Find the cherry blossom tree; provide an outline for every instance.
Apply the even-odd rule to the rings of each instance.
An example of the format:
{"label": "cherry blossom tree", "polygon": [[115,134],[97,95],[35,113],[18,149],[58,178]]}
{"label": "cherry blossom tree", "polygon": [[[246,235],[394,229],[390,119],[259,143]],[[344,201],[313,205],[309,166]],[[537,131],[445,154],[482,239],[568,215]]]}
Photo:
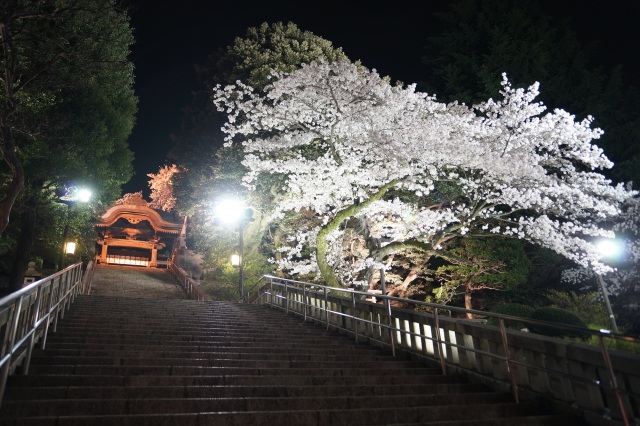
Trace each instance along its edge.
{"label": "cherry blossom tree", "polygon": [[598,283],[596,272],[588,267],[570,268],[562,271],[562,280],[583,289],[595,287],[599,289],[601,298],[608,297],[603,294],[600,285],[605,286],[608,294],[614,296],[612,303],[617,310],[637,311],[640,307],[638,276],[640,275],[640,198],[631,198],[622,207],[623,212],[613,227],[616,237],[616,241],[599,240],[598,244],[604,242],[609,243],[609,251],[601,249],[600,253],[615,266],[615,270],[605,276],[607,278]]}
{"label": "cherry blossom tree", "polygon": [[[513,88],[503,76],[501,98],[473,106],[439,103],[435,97],[415,91],[415,86],[394,86],[374,72],[352,63],[311,63],[290,74],[276,74],[273,83],[258,91],[241,83],[216,89],[214,103],[229,116],[225,128],[227,145],[240,144],[245,152],[244,165],[248,170],[243,182],[251,190],[262,177],[271,177],[278,187],[271,190],[279,195],[271,220],[279,220],[291,212],[311,212],[316,217],[290,235],[278,266],[292,274],[316,272],[330,285],[362,284],[362,276],[352,272],[385,266],[382,260],[398,253],[417,250],[428,256],[447,257],[447,246],[461,237],[486,235],[516,237],[547,247],[579,263],[603,273],[611,269],[601,261],[591,239],[598,236],[613,236],[613,231],[600,225],[620,215],[620,205],[635,194],[621,185],[615,186],[597,171],[613,165],[593,142],[603,131],[591,127],[592,118],[577,122],[566,110],[547,111],[536,99],[538,84],[525,89]],[[353,218],[366,222],[368,235],[376,239],[378,245],[360,253],[356,260],[345,242],[346,224]],[[446,185],[457,197],[439,200],[437,186]]]}
{"label": "cherry blossom tree", "polygon": [[114,205],[139,205],[147,207],[149,203],[143,198],[142,190],[134,193],[126,193],[119,199],[114,202]]}
{"label": "cherry blossom tree", "polygon": [[149,207],[156,209],[160,209],[164,211],[170,211],[174,209],[176,204],[176,199],[174,195],[174,189],[173,180],[176,174],[180,172],[179,168],[174,164],[170,166],[165,165],[160,168],[157,174],[150,173],[147,176],[151,178],[149,184],[151,191],[150,197],[152,201],[149,203]]}

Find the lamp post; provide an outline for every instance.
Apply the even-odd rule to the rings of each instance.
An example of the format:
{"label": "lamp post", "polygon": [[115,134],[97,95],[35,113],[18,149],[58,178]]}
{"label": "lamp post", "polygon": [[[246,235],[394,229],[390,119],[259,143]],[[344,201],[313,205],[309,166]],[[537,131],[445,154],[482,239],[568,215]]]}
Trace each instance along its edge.
{"label": "lamp post", "polygon": [[[601,291],[605,304],[606,309],[611,322],[612,328],[615,333],[619,333],[614,314],[609,300],[609,296],[604,281],[602,277],[599,273],[595,273],[597,281]],[[617,255],[619,251],[619,247],[614,241],[610,240],[601,240],[597,245],[598,250],[603,256],[608,257],[613,257]]]}
{"label": "lamp post", "polygon": [[238,225],[239,237],[239,254],[235,254],[231,256],[231,264],[239,269],[239,286],[238,288],[240,297],[242,297],[244,293],[244,264],[243,260],[244,254],[244,246],[243,235],[244,221],[241,219]]}
{"label": "lamp post", "polygon": [[237,224],[239,235],[239,253],[232,256],[231,261],[232,265],[239,268],[239,281],[238,290],[241,298],[244,293],[244,242],[243,233],[245,224],[254,220],[253,217],[253,211],[250,207],[246,207],[241,201],[234,199],[227,199],[218,204],[216,211],[216,218],[223,222],[228,223]]}
{"label": "lamp post", "polygon": [[[68,192],[63,196],[59,200],[67,206],[64,231],[63,230],[62,247],[60,254],[60,261],[58,270],[62,270],[64,268],[65,256],[67,254],[73,254],[75,251],[75,242],[71,243],[66,241],[68,236],[70,219],[70,211],[72,205],[78,202],[87,203],[90,199],[92,194],[88,189],[72,187],[66,191]],[[73,244],[73,251],[67,251],[70,244]]]}

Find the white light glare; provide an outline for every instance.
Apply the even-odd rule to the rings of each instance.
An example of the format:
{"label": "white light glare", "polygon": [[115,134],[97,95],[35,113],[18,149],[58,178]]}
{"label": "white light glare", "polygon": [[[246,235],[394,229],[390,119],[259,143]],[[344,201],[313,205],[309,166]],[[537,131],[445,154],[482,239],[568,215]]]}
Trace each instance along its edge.
{"label": "white light glare", "polygon": [[611,258],[617,256],[620,252],[620,248],[619,244],[617,244],[615,240],[609,239],[603,239],[596,244],[597,248],[601,255]]}
{"label": "white light glare", "polygon": [[217,205],[215,213],[215,217],[221,221],[227,223],[238,223],[242,218],[245,208],[243,204],[240,200],[236,199],[224,199]]}
{"label": "white light glare", "polygon": [[76,194],[76,200],[82,202],[88,202],[90,199],[92,194],[90,190],[86,189],[79,189]]}

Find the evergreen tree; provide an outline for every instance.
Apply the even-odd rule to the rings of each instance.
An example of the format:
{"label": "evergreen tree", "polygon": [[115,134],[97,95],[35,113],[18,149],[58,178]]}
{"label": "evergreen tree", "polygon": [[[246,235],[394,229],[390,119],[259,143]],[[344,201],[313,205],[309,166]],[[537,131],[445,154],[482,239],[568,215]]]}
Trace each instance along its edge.
{"label": "evergreen tree", "polygon": [[[520,241],[498,238],[490,238],[480,239],[469,238],[461,240],[455,247],[450,249],[446,264],[436,269],[436,278],[443,284],[434,290],[435,299],[437,303],[450,303],[463,295],[465,309],[474,309],[472,298],[474,293],[485,291],[508,290],[526,282],[530,265]],[[474,315],[466,314],[471,320]]]}
{"label": "evergreen tree", "polygon": [[423,63],[424,76],[422,86],[428,93],[435,93],[444,100],[456,100],[470,104],[498,97],[500,75],[506,72],[515,86],[526,86],[538,81],[541,88],[541,101],[550,108],[563,108],[581,119],[591,114],[595,119],[594,125],[603,129],[604,134],[598,143],[616,166],[606,174],[619,182],[633,181],[637,186],[640,182],[640,97],[637,88],[626,85],[623,80],[624,70],[619,66],[607,69],[594,65],[592,48],[580,41],[569,21],[552,17],[553,7],[544,2],[524,2],[516,0],[458,0],[451,3],[449,11],[439,15],[441,30],[427,41]]}
{"label": "evergreen tree", "polygon": [[[0,21],[3,55],[0,62],[3,72],[3,91],[0,97],[0,125],[2,132],[2,152],[4,163],[0,169],[5,178],[0,186],[3,198],[0,205],[0,232],[7,228],[10,210],[20,214],[20,221],[11,224],[14,228],[6,240],[3,232],[3,263],[13,263],[9,288],[19,287],[35,240],[39,250],[48,251],[47,245],[61,247],[61,241],[52,234],[62,233],[69,211],[58,203],[71,187],[91,186],[97,204],[108,203],[117,197],[121,187],[132,175],[132,154],[126,142],[134,123],[137,101],[133,93],[133,66],[127,59],[133,38],[127,13],[113,0],[59,0],[48,2],[20,0],[2,2]],[[52,222],[46,233],[36,228],[39,211]]]}

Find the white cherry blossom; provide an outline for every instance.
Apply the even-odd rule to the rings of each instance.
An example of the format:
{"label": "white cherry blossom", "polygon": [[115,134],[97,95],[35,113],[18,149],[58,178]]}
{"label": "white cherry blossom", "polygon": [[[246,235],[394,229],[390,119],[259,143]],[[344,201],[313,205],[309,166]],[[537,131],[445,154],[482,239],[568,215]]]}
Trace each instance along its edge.
{"label": "white cherry blossom", "polygon": [[[603,131],[591,127],[592,119],[578,121],[563,109],[549,112],[537,101],[538,84],[525,89],[512,87],[503,75],[502,98],[471,107],[455,103],[445,104],[411,86],[393,86],[374,72],[352,63],[311,63],[290,74],[281,74],[259,95],[243,83],[215,90],[214,101],[220,111],[226,111],[229,118],[223,129],[227,134],[227,144],[241,144],[245,154],[244,165],[248,170],[243,183],[252,189],[261,176],[279,175],[287,178],[280,189],[273,221],[290,211],[310,210],[319,217],[314,229],[302,229],[283,253],[282,268],[294,272],[318,271],[329,284],[357,282],[354,272],[380,262],[384,256],[413,247],[436,253],[448,240],[466,235],[498,234],[525,239],[558,252],[582,265],[604,273],[610,270],[601,260],[591,241],[596,236],[611,236],[613,231],[600,224],[612,222],[620,213],[621,205],[636,194],[621,185],[614,185],[597,171],[613,165],[593,142]],[[344,263],[344,221],[352,216],[366,222],[372,237],[380,239],[380,247],[363,258]],[[460,191],[455,200],[432,204],[425,202],[438,194],[435,185],[443,183]],[[296,266],[302,245],[315,249],[315,259],[304,259]],[[389,197],[390,190],[404,195]]]}

